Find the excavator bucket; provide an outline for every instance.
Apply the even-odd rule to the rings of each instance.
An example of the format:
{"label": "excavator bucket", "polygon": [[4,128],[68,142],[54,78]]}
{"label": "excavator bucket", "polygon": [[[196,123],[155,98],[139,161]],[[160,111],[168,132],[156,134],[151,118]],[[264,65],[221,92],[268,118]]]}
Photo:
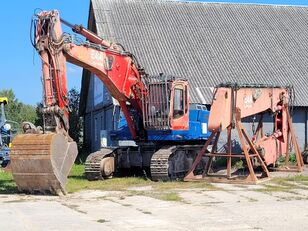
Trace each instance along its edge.
{"label": "excavator bucket", "polygon": [[42,193],[51,193],[57,195],[66,194],[65,186],[67,181],[67,177],[78,153],[76,142],[69,142],[64,135],[51,133],[49,134],[27,134],[17,135],[12,142],[11,159],[11,167],[13,176],[18,188],[18,190],[33,193],[37,192]]}

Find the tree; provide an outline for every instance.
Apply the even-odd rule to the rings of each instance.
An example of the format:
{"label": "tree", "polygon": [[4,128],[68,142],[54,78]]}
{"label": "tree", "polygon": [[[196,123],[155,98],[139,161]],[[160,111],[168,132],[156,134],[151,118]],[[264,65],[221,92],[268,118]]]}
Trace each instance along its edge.
{"label": "tree", "polygon": [[[81,148],[82,144],[81,133],[82,135],[82,121],[79,115],[79,108],[80,94],[78,90],[74,88],[73,88],[68,92],[69,108],[69,134],[72,139],[77,143],[79,149]],[[43,119],[41,111],[43,105],[42,103],[38,103],[36,109],[36,116],[35,125],[38,126],[43,126]]]}
{"label": "tree", "polygon": [[8,99],[8,103],[5,108],[5,112],[7,120],[15,121],[19,124],[20,124],[25,121],[28,121],[34,123],[37,118],[37,117],[34,106],[25,104],[19,101],[16,97],[13,90],[9,89],[10,90],[1,90],[0,93],[0,97],[7,97]]}
{"label": "tree", "polygon": [[68,92],[69,106],[69,111],[70,109],[69,118],[69,134],[74,141],[77,142],[79,150],[81,148],[82,144],[81,133],[82,135],[82,121],[80,116],[79,115],[79,109],[80,95],[79,91],[75,88],[73,88]]}
{"label": "tree", "polygon": [[34,125],[37,126],[41,126],[42,128],[43,124],[43,116],[41,111],[43,107],[43,104],[41,103],[37,103],[36,110],[35,109],[36,115],[36,119]]}

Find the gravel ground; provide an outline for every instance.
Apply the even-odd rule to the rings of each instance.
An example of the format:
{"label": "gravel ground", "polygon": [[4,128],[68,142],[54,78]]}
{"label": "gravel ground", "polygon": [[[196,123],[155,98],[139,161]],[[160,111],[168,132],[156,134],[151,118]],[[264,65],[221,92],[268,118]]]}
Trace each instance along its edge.
{"label": "gravel ground", "polygon": [[143,230],[240,230],[308,230],[308,182],[296,182],[290,182],[286,185],[280,185],[270,182],[265,185],[243,185],[215,184],[216,187],[210,190],[202,188],[194,189],[169,190],[169,192],[178,196],[176,201],[157,199],[152,192],[151,186],[131,188],[125,191],[83,191],[62,197],[15,194],[0,194],[0,215],[1,219],[0,230],[62,230],[107,230]]}

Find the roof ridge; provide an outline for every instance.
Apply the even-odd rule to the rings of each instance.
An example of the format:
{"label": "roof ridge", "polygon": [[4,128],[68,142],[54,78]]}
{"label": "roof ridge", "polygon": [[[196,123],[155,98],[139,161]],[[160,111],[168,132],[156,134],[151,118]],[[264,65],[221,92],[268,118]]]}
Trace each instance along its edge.
{"label": "roof ridge", "polygon": [[[265,6],[272,7],[277,8],[275,7],[281,8],[279,7],[285,8],[283,7],[289,8],[287,7],[296,8],[308,8],[308,6],[306,5],[295,5],[285,4],[265,3],[258,3],[238,2],[222,2],[216,1],[218,2],[212,1],[213,2],[208,1],[196,0],[127,0],[125,1],[134,2],[162,2],[160,3],[169,2],[173,2],[184,3],[193,4],[212,5],[231,5],[240,6],[244,5],[253,6]],[[114,0],[110,0],[108,1],[112,1]],[[117,1],[119,0],[115,0],[113,1]]]}

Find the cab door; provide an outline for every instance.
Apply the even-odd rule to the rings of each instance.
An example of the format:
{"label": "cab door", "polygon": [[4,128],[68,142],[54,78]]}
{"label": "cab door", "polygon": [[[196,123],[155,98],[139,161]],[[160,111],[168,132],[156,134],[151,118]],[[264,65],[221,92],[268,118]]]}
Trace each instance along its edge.
{"label": "cab door", "polygon": [[178,80],[173,82],[170,100],[170,126],[171,130],[188,130],[189,128],[189,97],[188,86],[188,82],[183,80]]}

